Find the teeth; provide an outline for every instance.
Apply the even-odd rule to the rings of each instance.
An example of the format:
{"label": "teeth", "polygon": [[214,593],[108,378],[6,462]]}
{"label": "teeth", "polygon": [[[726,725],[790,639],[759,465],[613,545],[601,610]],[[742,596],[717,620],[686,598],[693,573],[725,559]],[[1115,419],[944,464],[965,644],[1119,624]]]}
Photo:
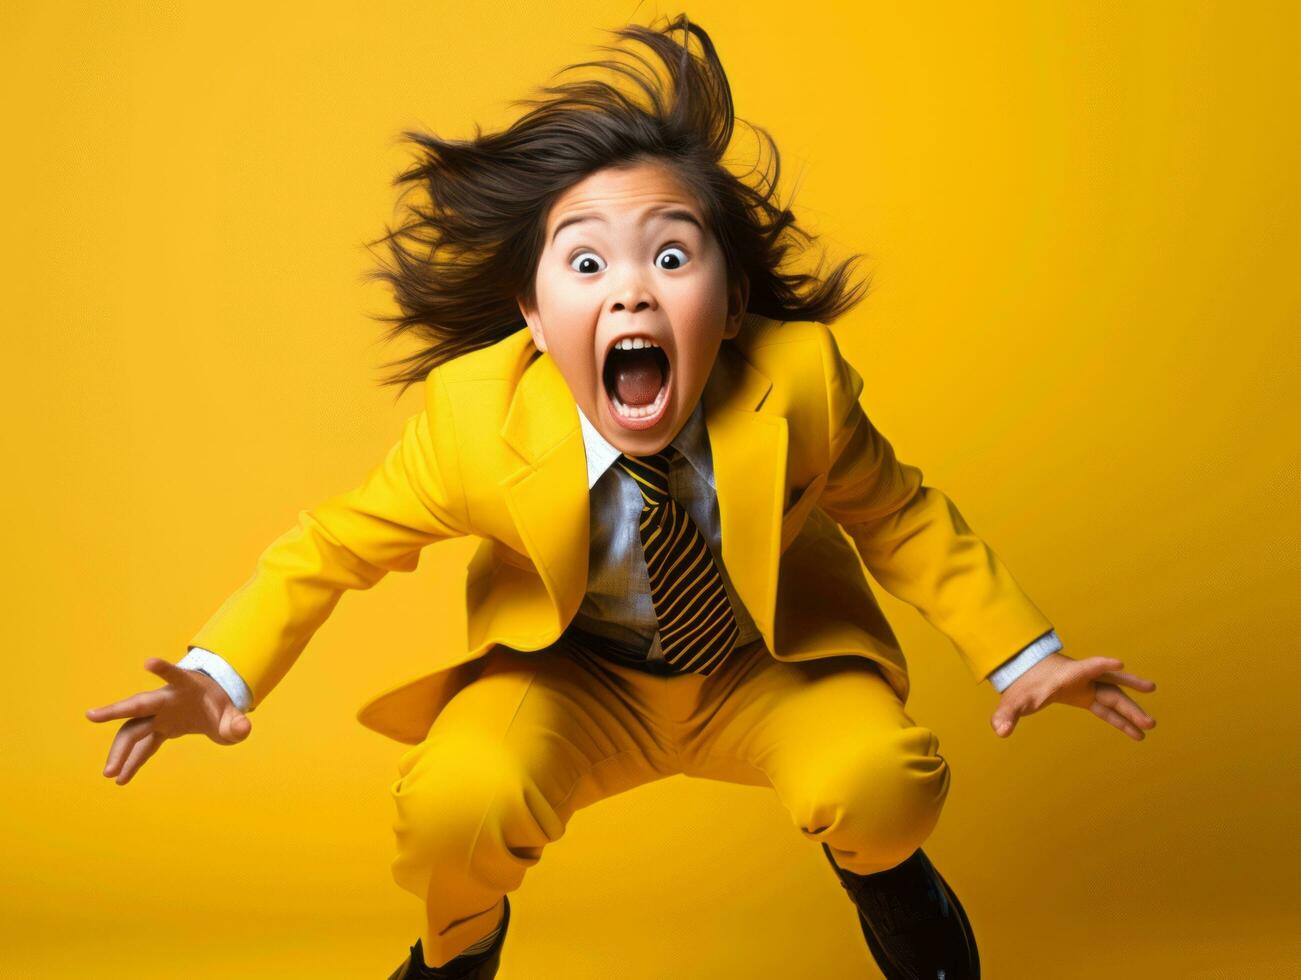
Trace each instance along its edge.
{"label": "teeth", "polygon": [[616,342],[613,348],[623,350],[630,350],[657,347],[661,346],[648,338],[636,337],[625,337]]}
{"label": "teeth", "polygon": [[633,407],[623,404],[616,395],[612,395],[612,401],[619,414],[625,418],[636,419],[655,415],[662,407],[668,386],[663,386],[659,391],[654,401],[648,406]]}

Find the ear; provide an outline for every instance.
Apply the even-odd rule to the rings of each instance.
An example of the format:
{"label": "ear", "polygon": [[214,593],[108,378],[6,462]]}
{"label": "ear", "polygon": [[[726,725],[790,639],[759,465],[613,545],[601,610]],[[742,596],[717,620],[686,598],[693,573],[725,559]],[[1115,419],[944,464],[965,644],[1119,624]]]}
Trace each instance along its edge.
{"label": "ear", "polygon": [[523,317],[528,325],[534,345],[540,351],[545,352],[547,348],[545,339],[540,320],[535,309],[528,306],[523,297],[517,297],[517,304]]}
{"label": "ear", "polygon": [[733,338],[739,334],[747,310],[749,291],[749,279],[742,273],[736,281],[729,282],[728,289],[728,307],[726,324],[724,329],[723,338],[728,339]]}

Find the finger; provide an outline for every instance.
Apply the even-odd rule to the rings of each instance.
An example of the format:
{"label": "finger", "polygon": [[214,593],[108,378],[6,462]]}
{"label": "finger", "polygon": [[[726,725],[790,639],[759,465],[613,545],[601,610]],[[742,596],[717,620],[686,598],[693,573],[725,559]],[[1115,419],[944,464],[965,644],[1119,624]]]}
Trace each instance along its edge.
{"label": "finger", "polygon": [[1138,727],[1148,729],[1155,727],[1156,721],[1135,702],[1117,688],[1110,685],[1101,685],[1097,693],[1098,699],[1121,714]]}
{"label": "finger", "polygon": [[135,743],[127,757],[116,780],[118,785],[125,785],[145,762],[149,758],[154,754],[165,739],[161,734],[151,731]]}
{"label": "finger", "polygon": [[91,721],[102,722],[127,717],[140,717],[155,714],[167,697],[164,688],[153,691],[143,692],[105,706],[88,709],[86,715]]}
{"label": "finger", "polygon": [[123,761],[138,740],[148,734],[151,729],[151,717],[130,720],[121,726],[110,748],[104,771],[105,777],[117,775]]}
{"label": "finger", "polygon": [[1095,695],[1097,700],[1119,712],[1136,725],[1149,729],[1155,727],[1156,721],[1126,694],[1111,684],[1102,684],[1097,687]]}
{"label": "finger", "polygon": [[1146,735],[1116,711],[1095,700],[1090,706],[1090,710],[1101,718],[1107,721],[1136,740],[1143,740]]}
{"label": "finger", "polygon": [[1154,681],[1136,676],[1132,674],[1118,671],[1111,671],[1099,678],[1117,684],[1121,683],[1136,689],[1150,692],[1156,690],[1156,685]]}
{"label": "finger", "polygon": [[1115,658],[1093,657],[1075,662],[1078,670],[1085,676],[1095,678],[1106,672],[1117,670],[1123,666],[1123,662]]}
{"label": "finger", "polygon": [[144,667],[170,683],[183,683],[195,680],[192,672],[181,668],[162,658],[152,657],[145,661]]}

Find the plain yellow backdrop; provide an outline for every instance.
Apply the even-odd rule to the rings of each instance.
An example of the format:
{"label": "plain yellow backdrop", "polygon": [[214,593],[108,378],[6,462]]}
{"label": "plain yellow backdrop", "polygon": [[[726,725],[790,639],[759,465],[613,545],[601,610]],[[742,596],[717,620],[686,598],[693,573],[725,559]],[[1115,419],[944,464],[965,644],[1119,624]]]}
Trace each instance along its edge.
{"label": "plain yellow backdrop", "polygon": [[[988,726],[998,696],[966,674],[947,640],[883,592],[914,674],[910,713],[937,732],[954,776],[943,819],[926,846],[971,913],[989,977],[1276,977],[1301,964],[1298,874],[1298,408],[1301,230],[1296,5],[1281,3],[706,3],[684,8],[713,35],[743,116],[770,129],[783,153],[783,187],[835,258],[864,252],[874,291],[844,326],[841,345],[866,378],[865,404],[900,455],[948,493],[1056,625],[1070,656],[1116,656],[1159,688],[1137,698],[1159,721],[1142,744],[1078,709],[1052,706],[1000,741]],[[143,660],[181,657],[185,642],[301,509],[355,484],[382,456],[419,400],[376,385],[383,363],[405,351],[383,345],[376,315],[393,310],[364,245],[395,219],[392,179],[411,159],[398,134],[417,127],[459,137],[500,126],[560,66],[592,56],[606,29],[681,9],[645,3],[6,3],[0,10],[0,77],[8,138],[0,164],[5,315],[5,675],[0,942],[9,977],[387,977],[416,936],[422,908],[391,881],[391,783],[402,747],[358,727],[352,713],[366,696],[422,672],[433,642],[459,642],[465,541],[430,550],[417,571],[345,598],[236,748],[197,739],[168,742],[125,788],[100,774],[116,723],[92,725],[83,710],[159,684]],[[516,893],[501,978],[823,978],[873,975],[852,909],[819,852],[800,836],[770,791],[675,777],[581,810]]]}

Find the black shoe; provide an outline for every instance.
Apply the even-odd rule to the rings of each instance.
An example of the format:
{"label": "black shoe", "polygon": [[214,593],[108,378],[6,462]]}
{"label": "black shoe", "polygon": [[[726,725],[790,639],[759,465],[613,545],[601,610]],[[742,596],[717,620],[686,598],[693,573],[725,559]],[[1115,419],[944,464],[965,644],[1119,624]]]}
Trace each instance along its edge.
{"label": "black shoe", "polygon": [[846,891],[856,906],[867,945],[886,980],[980,980],[980,966],[975,938],[967,917],[956,896],[920,848],[898,866],[871,875],[858,875],[839,867],[826,843],[821,846]]}
{"label": "black shoe", "polygon": [[499,934],[491,947],[471,956],[461,954],[439,967],[429,967],[423,959],[422,943],[419,938],[411,948],[408,958],[387,980],[493,980],[497,975],[501,954],[510,917],[510,907],[508,899],[503,895],[504,907]]}

